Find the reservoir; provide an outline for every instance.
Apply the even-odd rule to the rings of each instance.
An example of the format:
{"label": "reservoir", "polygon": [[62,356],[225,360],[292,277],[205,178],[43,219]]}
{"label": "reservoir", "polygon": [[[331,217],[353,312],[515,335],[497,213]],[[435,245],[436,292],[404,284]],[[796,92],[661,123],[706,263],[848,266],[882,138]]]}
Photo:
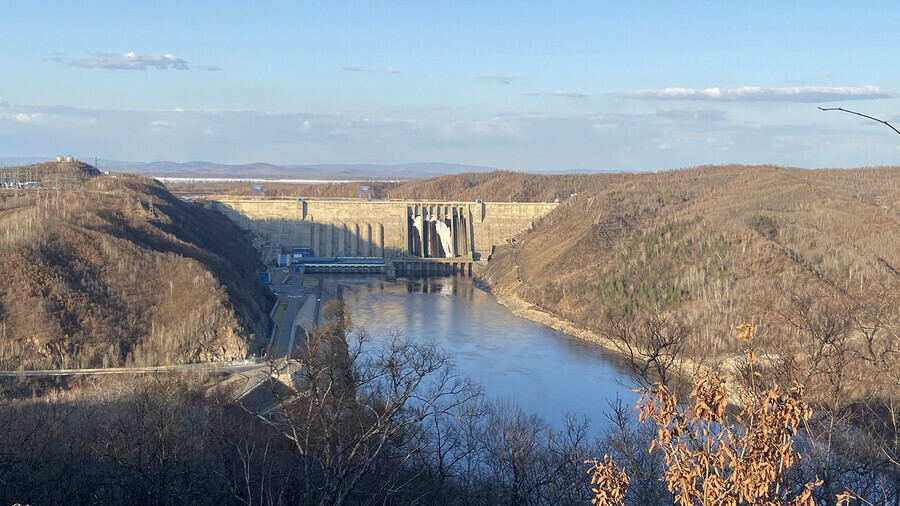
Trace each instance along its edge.
{"label": "reservoir", "polygon": [[630,390],[634,386],[626,372],[612,364],[612,354],[595,345],[514,315],[491,295],[475,287],[470,278],[438,278],[385,280],[381,278],[335,277],[355,327],[366,329],[376,341],[384,339],[396,331],[414,339],[434,340],[439,347],[451,353],[459,370],[484,386],[485,393],[490,400],[508,399],[517,402],[526,413],[534,413],[554,425],[558,425],[566,411],[591,418],[594,430],[607,426],[606,412],[611,412],[607,401],[614,402],[618,396],[626,407],[633,407],[638,395]]}

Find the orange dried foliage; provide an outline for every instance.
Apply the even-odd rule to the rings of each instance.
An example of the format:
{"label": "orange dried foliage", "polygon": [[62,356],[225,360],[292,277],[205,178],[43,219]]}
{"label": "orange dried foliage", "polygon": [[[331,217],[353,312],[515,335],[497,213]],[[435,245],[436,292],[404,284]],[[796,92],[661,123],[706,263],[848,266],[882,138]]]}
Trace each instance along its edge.
{"label": "orange dried foliage", "polygon": [[584,462],[591,465],[588,471],[591,476],[591,484],[594,497],[591,503],[597,505],[618,504],[624,504],[625,496],[627,492],[629,482],[629,478],[623,469],[619,468],[608,455],[604,455],[603,460],[592,459]]}
{"label": "orange dried foliage", "polygon": [[738,339],[746,342],[751,340],[754,334],[755,329],[753,325],[749,323],[743,323],[737,327],[737,330],[741,331],[736,337]]}
{"label": "orange dried foliage", "polygon": [[[728,404],[725,383],[717,374],[708,372],[698,376],[691,395],[692,403],[686,407],[679,407],[676,397],[662,384],[642,391],[638,402],[639,418],[642,423],[650,421],[658,427],[657,436],[648,450],[661,450],[665,453],[666,471],[662,478],[680,506],[707,505],[736,506],[742,504],[765,505],[815,505],[811,493],[820,482],[806,483],[800,490],[786,482],[785,472],[801,457],[793,447],[793,439],[801,423],[811,417],[811,410],[802,400],[802,387],[798,385],[782,394],[777,384],[765,390],[752,389],[742,399],[745,407],[733,421],[729,421],[725,413]],[[614,493],[597,486],[593,503],[601,506],[624,504],[624,494],[620,486]],[[602,462],[593,461],[592,476],[602,476],[607,481],[593,482],[607,484],[610,476],[615,476],[619,468],[606,456]],[[739,327],[741,340],[751,340],[754,326],[745,324]]]}

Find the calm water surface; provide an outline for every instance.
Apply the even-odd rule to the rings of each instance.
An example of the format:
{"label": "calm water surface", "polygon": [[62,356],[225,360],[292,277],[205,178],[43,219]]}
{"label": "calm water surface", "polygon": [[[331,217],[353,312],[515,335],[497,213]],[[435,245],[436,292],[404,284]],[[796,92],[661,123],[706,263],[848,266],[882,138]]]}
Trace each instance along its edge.
{"label": "calm water surface", "polygon": [[468,278],[434,278],[423,280],[400,279],[395,282],[369,278],[337,278],[355,326],[365,328],[375,339],[381,339],[393,332],[416,338],[431,339],[453,355],[460,370],[483,385],[490,399],[513,399],[527,412],[535,413],[548,421],[558,424],[564,411],[590,416],[595,428],[607,425],[604,413],[609,411],[607,400],[614,401],[618,395],[626,405],[634,405],[637,396],[630,390],[633,386],[625,373],[610,362],[611,356],[599,347],[514,315],[491,295],[474,287]]}

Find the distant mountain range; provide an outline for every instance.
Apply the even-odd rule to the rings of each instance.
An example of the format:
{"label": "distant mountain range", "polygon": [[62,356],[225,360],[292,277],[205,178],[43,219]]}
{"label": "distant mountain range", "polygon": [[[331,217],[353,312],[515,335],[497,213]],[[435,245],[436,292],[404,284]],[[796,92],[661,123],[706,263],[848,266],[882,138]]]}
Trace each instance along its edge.
{"label": "distant mountain range", "polygon": [[[494,168],[459,164],[433,162],[400,164],[396,165],[358,164],[278,165],[260,162],[248,164],[232,165],[201,161],[193,161],[181,163],[169,161],[147,162],[131,162],[100,159],[96,162],[100,171],[129,172],[152,176],[181,177],[223,177],[277,178],[346,180],[390,179],[413,179],[471,172],[487,172],[498,170]],[[50,159],[41,157],[9,157],[0,159],[1,166],[23,165],[44,162]],[[81,160],[93,164],[94,160]]]}

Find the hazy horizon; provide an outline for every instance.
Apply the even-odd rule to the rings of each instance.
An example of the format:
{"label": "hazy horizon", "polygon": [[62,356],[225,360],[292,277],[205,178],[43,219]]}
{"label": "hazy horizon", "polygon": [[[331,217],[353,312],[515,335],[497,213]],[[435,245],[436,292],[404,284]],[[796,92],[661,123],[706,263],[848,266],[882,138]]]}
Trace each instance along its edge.
{"label": "hazy horizon", "polygon": [[889,47],[900,6],[882,1],[867,10],[846,3],[725,5],[706,1],[682,5],[663,3],[608,5],[582,1],[560,8],[549,4],[493,3],[341,5],[254,5],[213,2],[130,4],[111,10],[98,3],[14,3],[6,6],[10,22],[0,56],[14,77],[0,87],[0,157],[71,155],[134,162],[210,160],[223,164],[270,163],[280,165],[361,164],[389,165],[430,161],[534,172],[673,169],[708,164],[771,164],[809,168],[890,165],[900,156],[900,138],[883,124],[838,112],[821,112],[817,106],[850,108],[888,121],[900,121],[900,70],[884,63],[880,47]]}

